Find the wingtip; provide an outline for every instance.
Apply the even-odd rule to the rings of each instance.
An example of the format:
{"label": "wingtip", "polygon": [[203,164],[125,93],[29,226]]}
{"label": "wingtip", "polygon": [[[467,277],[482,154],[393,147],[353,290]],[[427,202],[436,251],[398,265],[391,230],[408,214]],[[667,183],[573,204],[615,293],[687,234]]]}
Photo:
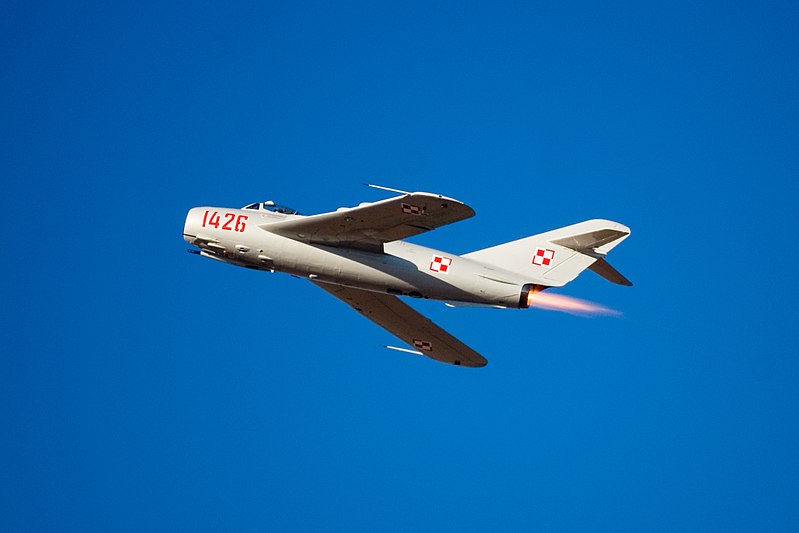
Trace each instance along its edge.
{"label": "wingtip", "polygon": [[457,361],[453,363],[456,366],[461,366],[471,368],[482,368],[488,365],[488,360],[479,361],[475,362],[469,361],[463,362]]}

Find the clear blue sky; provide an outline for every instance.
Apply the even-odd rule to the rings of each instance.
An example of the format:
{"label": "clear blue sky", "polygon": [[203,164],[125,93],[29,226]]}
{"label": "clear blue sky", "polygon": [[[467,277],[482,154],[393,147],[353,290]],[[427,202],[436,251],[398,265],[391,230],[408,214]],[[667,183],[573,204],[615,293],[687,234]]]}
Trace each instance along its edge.
{"label": "clear blue sky", "polygon": [[[299,3],[47,3],[7,1],[0,6],[0,176],[0,221],[4,230],[0,432],[0,530],[13,531],[793,531],[799,529],[796,242],[799,159],[799,15],[796,2],[643,3]],[[199,205],[239,206],[271,198],[309,214],[385,197],[364,182],[447,194],[474,206],[477,217],[413,239],[457,254],[594,217],[611,218],[632,227],[632,236],[612,253],[612,263],[636,284],[632,289],[613,285],[588,272],[560,292],[622,310],[623,316],[587,318],[537,310],[449,309],[434,301],[413,304],[491,360],[484,370],[456,368],[379,348],[393,338],[306,281],[229,267],[188,254],[180,234],[187,209]]]}

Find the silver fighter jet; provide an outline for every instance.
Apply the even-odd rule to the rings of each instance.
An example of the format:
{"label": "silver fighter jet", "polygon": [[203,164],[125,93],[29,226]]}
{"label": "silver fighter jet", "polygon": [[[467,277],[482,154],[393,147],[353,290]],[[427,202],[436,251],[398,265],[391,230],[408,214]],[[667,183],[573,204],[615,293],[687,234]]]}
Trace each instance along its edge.
{"label": "silver fighter jet", "polygon": [[436,194],[404,191],[377,186],[400,196],[308,217],[271,201],[250,204],[243,208],[199,207],[190,210],[185,221],[184,240],[197,248],[189,251],[222,262],[259,270],[283,272],[306,278],[408,344],[410,348],[388,347],[425,356],[441,362],[472,367],[484,367],[488,360],[400,300],[400,296],[441,300],[451,305],[528,308],[537,293],[548,288],[564,286],[587,268],[612,282],[623,285],[632,284],[605,260],[606,254],[630,234],[630,228],[608,220],[594,219],[459,256],[401,240],[475,215],[474,210],[460,201]]}

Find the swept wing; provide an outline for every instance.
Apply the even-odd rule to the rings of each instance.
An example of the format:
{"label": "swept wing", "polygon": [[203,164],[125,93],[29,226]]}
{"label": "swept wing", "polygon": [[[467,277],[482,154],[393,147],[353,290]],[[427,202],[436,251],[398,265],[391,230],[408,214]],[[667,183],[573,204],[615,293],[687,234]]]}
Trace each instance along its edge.
{"label": "swept wing", "polygon": [[366,203],[350,208],[341,208],[337,211],[287,220],[260,226],[264,230],[307,243],[343,246],[365,249],[372,251],[382,251],[382,243],[403,239],[474,216],[474,210],[463,203],[448,197],[424,192],[416,192],[372,203]]}
{"label": "swept wing", "polygon": [[411,346],[416,352],[445,363],[470,367],[481,367],[487,364],[486,359],[437,325],[394,296],[336,285],[314,282],[318,286],[348,304],[364,316]]}

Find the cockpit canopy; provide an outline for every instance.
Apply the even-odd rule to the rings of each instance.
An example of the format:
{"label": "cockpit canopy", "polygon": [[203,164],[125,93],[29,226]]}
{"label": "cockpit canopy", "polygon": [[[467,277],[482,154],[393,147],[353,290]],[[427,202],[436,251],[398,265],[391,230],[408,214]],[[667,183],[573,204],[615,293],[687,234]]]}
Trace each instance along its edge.
{"label": "cockpit canopy", "polygon": [[292,215],[299,215],[298,211],[288,207],[276,204],[270,200],[264,202],[254,203],[242,208],[244,209],[253,210],[264,210],[276,213]]}

